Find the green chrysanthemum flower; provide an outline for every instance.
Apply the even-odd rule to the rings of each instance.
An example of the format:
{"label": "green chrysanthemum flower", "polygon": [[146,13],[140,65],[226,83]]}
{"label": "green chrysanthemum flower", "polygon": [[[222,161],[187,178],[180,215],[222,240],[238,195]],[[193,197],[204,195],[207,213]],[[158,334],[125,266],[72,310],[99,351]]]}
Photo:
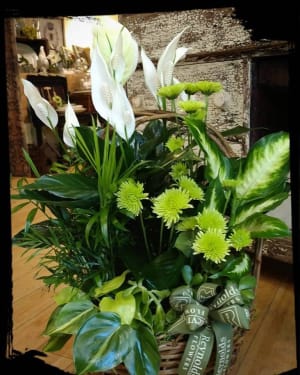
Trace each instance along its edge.
{"label": "green chrysanthemum flower", "polygon": [[166,147],[172,152],[182,149],[182,148],[184,144],[184,139],[183,139],[179,137],[171,136],[166,143]]}
{"label": "green chrysanthemum flower", "polygon": [[233,231],[229,238],[232,246],[238,251],[245,247],[250,246],[252,242],[251,236],[249,231],[243,228],[238,229],[234,230]]}
{"label": "green chrysanthemum flower", "polygon": [[137,217],[143,208],[142,203],[142,199],[147,199],[148,193],[143,193],[143,184],[132,180],[127,180],[121,183],[118,193],[116,193],[117,197],[117,206],[121,209],[125,209]]}
{"label": "green chrysanthemum flower", "polygon": [[204,208],[203,212],[199,214],[198,213],[197,220],[198,224],[201,230],[205,231],[211,229],[219,230],[219,231],[224,233],[226,231],[227,223],[227,222],[225,218],[220,212],[215,209],[208,208]]}
{"label": "green chrysanthemum flower", "polygon": [[197,101],[190,100],[186,101],[182,101],[178,103],[181,108],[186,112],[189,113],[193,113],[199,110],[204,109],[206,108],[206,104],[204,102],[200,101]]}
{"label": "green chrysanthemum flower", "polygon": [[184,190],[188,192],[188,193],[191,198],[192,199],[201,201],[204,200],[204,192],[201,187],[199,187],[195,181],[191,178],[187,176],[183,176],[179,179],[178,183],[180,187]]}
{"label": "green chrysanthemum flower", "polygon": [[214,263],[218,263],[222,262],[229,253],[229,242],[225,239],[224,235],[221,231],[209,229],[206,233],[201,232],[197,234],[196,238],[192,246],[195,254],[202,253],[205,259],[213,261]]}
{"label": "green chrysanthemum flower", "polygon": [[197,218],[194,216],[190,217],[183,218],[177,225],[176,228],[178,231],[182,231],[193,230],[197,225]]}
{"label": "green chrysanthemum flower", "polygon": [[184,163],[180,162],[179,162],[172,165],[170,174],[172,178],[176,181],[181,177],[187,175],[188,175],[188,169],[187,167]]}
{"label": "green chrysanthemum flower", "polygon": [[158,95],[164,97],[171,100],[175,99],[179,96],[181,92],[183,92],[185,88],[185,84],[181,83],[176,84],[162,87],[158,90]]}
{"label": "green chrysanthemum flower", "polygon": [[210,81],[197,81],[199,82],[191,83],[186,83],[185,86],[185,92],[190,95],[192,95],[198,92],[200,92],[205,95],[209,96],[214,93],[218,92],[222,89],[222,85],[218,82]]}
{"label": "green chrysanthemum flower", "polygon": [[158,217],[162,218],[168,228],[179,221],[181,215],[183,210],[188,208],[192,208],[192,204],[189,204],[190,198],[188,193],[180,189],[173,188],[167,190],[156,198],[153,199],[153,211]]}

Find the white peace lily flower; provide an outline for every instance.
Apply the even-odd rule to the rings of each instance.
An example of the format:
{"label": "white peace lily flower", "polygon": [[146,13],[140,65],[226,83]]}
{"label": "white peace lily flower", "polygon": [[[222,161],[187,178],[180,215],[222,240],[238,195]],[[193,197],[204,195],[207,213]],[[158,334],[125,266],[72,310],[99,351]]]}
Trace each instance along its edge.
{"label": "white peace lily flower", "polygon": [[118,85],[114,93],[112,111],[111,124],[116,130],[119,136],[126,140],[130,138],[134,132],[135,128],[135,118],[133,110],[131,105],[129,101],[124,88],[120,85]]}
{"label": "white peace lily flower", "polygon": [[178,34],[177,34],[167,46],[160,57],[157,66],[157,70],[151,60],[148,57],[143,49],[141,51],[141,57],[142,61],[145,80],[146,85],[153,96],[160,102],[161,100],[157,95],[157,90],[161,87],[169,85],[173,83],[173,74],[174,68],[177,62],[185,57],[187,52],[190,49],[183,47],[177,48],[178,43],[180,38],[183,33],[187,28],[185,28]]}
{"label": "white peace lily flower", "polygon": [[159,81],[156,69],[153,63],[146,54],[143,48],[141,50],[141,56],[143,67],[144,76],[146,85],[151,93],[156,99],[157,97],[157,91],[160,87]]}
{"label": "white peace lily flower", "polygon": [[114,91],[117,84],[113,79],[109,73],[107,65],[101,54],[99,54],[97,50],[93,50],[90,72],[91,80],[91,90],[92,100],[95,108],[102,118],[103,118],[109,122],[111,117],[112,101]]}
{"label": "white peace lily flower", "polygon": [[75,147],[75,127],[79,127],[80,125],[78,119],[72,106],[68,99],[68,101],[65,112],[65,122],[63,130],[63,139],[65,144],[70,147]]}
{"label": "white peace lily flower", "polygon": [[113,77],[117,82],[122,84],[122,81],[125,70],[125,62],[123,54],[123,43],[122,32],[120,32],[118,37],[117,38],[116,43],[112,52],[111,59],[111,65],[113,72],[114,76]]}
{"label": "white peace lily flower", "polygon": [[105,119],[109,124],[115,128],[120,137],[124,139],[129,139],[133,133],[135,128],[135,119],[132,107],[128,99],[122,84],[116,82],[110,75],[106,64],[102,56],[95,49],[92,56],[91,71],[91,84],[92,100],[95,108],[101,117]]}
{"label": "white peace lily flower", "polygon": [[110,72],[112,76],[117,76],[119,81],[123,86],[135,70],[138,62],[138,45],[127,28],[125,27],[117,21],[109,17],[101,16],[98,24],[93,28],[93,49],[97,49],[99,53],[105,61],[109,69],[113,69]]}
{"label": "white peace lily flower", "polygon": [[36,115],[45,125],[51,129],[55,128],[58,123],[58,115],[56,111],[52,105],[45,99],[41,95],[38,89],[29,81],[25,79],[21,79],[24,87],[24,93],[28,100],[30,105],[33,109]]}

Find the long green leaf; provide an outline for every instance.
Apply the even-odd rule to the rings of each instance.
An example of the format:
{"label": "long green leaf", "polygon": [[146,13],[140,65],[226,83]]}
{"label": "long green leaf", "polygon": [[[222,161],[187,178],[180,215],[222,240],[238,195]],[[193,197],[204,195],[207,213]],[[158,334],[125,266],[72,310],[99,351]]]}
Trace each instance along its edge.
{"label": "long green leaf", "polygon": [[261,198],[268,196],[277,190],[278,186],[282,186],[287,176],[289,169],[289,134],[283,131],[267,135],[262,138],[253,146],[248,155],[242,171],[238,177],[239,178],[239,182],[235,190],[236,199],[247,200]]}
{"label": "long green leaf", "polygon": [[252,201],[249,203],[238,207],[233,221],[231,221],[231,225],[235,225],[241,223],[249,217],[257,213],[264,213],[273,209],[279,206],[282,202],[288,198],[289,194],[288,192],[284,192],[275,195],[268,198],[263,198],[256,200]]}
{"label": "long green leaf", "polygon": [[283,237],[287,237],[291,236],[291,231],[286,224],[280,219],[262,214],[255,214],[244,221],[239,225],[236,226],[236,228],[244,228],[251,232],[252,238],[270,238]]}
{"label": "long green leaf", "polygon": [[52,175],[43,175],[33,183],[28,185],[23,188],[26,190],[44,190],[57,196],[63,198],[74,199],[72,200],[81,199],[79,200],[97,198],[98,194],[96,180],[87,176],[82,176],[78,174],[64,173],[66,174]]}
{"label": "long green leaf", "polygon": [[230,169],[230,164],[228,159],[224,155],[218,147],[216,143],[208,136],[206,129],[206,124],[202,121],[191,116],[187,116],[185,121],[197,144],[205,154],[205,158],[207,162],[206,177],[215,180],[218,176],[221,181],[229,177]]}

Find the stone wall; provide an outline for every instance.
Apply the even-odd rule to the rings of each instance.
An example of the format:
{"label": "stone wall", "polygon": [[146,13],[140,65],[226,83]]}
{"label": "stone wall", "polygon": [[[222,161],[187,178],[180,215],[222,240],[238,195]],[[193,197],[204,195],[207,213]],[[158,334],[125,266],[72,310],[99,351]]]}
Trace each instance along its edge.
{"label": "stone wall", "polygon": [[[245,29],[240,20],[235,17],[233,8],[218,8],[214,9],[198,9],[182,11],[120,15],[119,21],[125,25],[155,65],[168,43],[180,32],[185,28],[177,47],[189,47],[186,58],[178,63],[175,68],[174,76],[181,81],[214,80],[222,84],[227,96],[226,106],[221,107],[211,99],[208,120],[209,125],[214,126],[219,130],[240,126],[250,127],[251,56],[260,53],[266,53],[271,44],[265,43],[258,43],[251,40],[251,31]],[[155,101],[145,86],[141,63],[138,68],[127,84],[128,95],[135,106],[142,107],[146,109],[157,109]],[[247,135],[229,138],[234,151],[239,155],[244,154],[248,147],[248,139]]]}

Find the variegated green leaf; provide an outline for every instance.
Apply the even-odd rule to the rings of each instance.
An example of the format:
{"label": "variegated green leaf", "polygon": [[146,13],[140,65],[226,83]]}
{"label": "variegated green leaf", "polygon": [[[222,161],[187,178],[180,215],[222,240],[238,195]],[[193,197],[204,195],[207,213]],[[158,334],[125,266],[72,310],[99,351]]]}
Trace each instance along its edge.
{"label": "variegated green leaf", "polygon": [[224,155],[218,147],[216,143],[208,135],[206,129],[206,125],[203,121],[196,118],[192,116],[187,116],[185,121],[196,142],[203,152],[204,152],[207,163],[206,174],[206,178],[210,179],[215,179],[219,176],[220,182],[229,176],[230,164],[228,159]]}
{"label": "variegated green leaf", "polygon": [[289,192],[284,192],[267,198],[263,198],[256,200],[244,205],[238,206],[235,216],[231,218],[231,225],[241,224],[246,219],[254,214],[267,212],[279,206],[282,202],[288,198]]}
{"label": "variegated green leaf", "polygon": [[239,225],[236,226],[236,228],[244,228],[251,232],[251,238],[266,238],[285,237],[289,237],[291,234],[291,232],[287,225],[281,220],[277,218],[265,215],[266,214],[255,214],[244,221]]}
{"label": "variegated green leaf", "polygon": [[[226,197],[225,195],[226,193],[223,188],[218,177],[215,180],[211,182],[207,190],[206,191],[205,198],[204,207],[219,210],[217,211],[222,212],[224,211],[224,207],[226,203]],[[228,194],[230,193],[229,191]]]}
{"label": "variegated green leaf", "polygon": [[276,133],[270,134],[262,138],[253,146],[248,155],[243,169],[238,177],[240,179],[235,191],[236,198],[246,200],[251,200],[260,197],[262,198],[268,196],[272,193],[277,191],[278,186],[282,186],[287,176],[289,169],[289,133],[281,131]]}

